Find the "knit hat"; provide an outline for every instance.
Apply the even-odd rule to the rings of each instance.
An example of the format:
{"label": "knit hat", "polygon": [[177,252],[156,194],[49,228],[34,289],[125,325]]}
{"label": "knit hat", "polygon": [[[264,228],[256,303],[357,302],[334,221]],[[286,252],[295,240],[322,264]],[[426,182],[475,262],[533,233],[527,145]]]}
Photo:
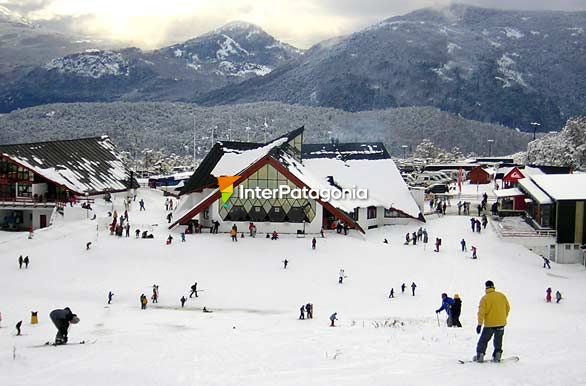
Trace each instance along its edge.
{"label": "knit hat", "polygon": [[454,299],[460,299],[459,294],[454,294]]}
{"label": "knit hat", "polygon": [[485,287],[488,288],[494,288],[494,283],[490,280],[489,280],[485,282]]}

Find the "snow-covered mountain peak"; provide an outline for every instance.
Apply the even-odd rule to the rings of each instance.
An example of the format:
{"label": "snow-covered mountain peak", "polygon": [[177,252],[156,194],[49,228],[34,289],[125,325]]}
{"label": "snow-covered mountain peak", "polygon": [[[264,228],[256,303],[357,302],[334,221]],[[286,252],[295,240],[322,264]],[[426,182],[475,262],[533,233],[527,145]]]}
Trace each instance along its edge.
{"label": "snow-covered mountain peak", "polygon": [[22,16],[18,13],[11,10],[4,6],[0,5],[0,21],[2,21],[30,26],[32,25],[31,21],[26,18]]}
{"label": "snow-covered mountain peak", "polygon": [[216,29],[214,33],[245,32],[254,32],[258,33],[259,32],[266,33],[262,28],[257,25],[248,22],[242,21],[232,21]]}
{"label": "snow-covered mountain peak", "polygon": [[72,74],[83,77],[88,77],[96,79],[108,76],[129,76],[129,67],[128,62],[120,53],[104,50],[91,49],[78,54],[69,55],[64,57],[57,58],[46,64],[45,67],[48,71],[54,70],[63,73]]}

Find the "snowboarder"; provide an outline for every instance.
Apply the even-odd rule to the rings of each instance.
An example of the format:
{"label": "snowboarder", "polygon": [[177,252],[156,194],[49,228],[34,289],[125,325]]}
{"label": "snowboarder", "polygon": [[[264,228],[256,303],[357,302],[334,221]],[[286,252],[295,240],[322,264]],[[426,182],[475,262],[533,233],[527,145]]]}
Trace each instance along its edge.
{"label": "snowboarder", "polygon": [[446,293],[442,293],[441,297],[442,299],[442,303],[440,307],[440,308],[435,311],[438,315],[442,310],[446,312],[448,316],[447,321],[447,325],[448,327],[452,327],[452,323],[453,321],[451,315],[451,308],[454,303],[454,301],[452,298],[448,297]]}
{"label": "snowboarder", "polygon": [[552,299],[552,290],[549,286],[546,290],[546,301],[547,303],[551,303]]}
{"label": "snowboarder", "polygon": [[472,259],[477,259],[477,248],[475,246],[471,246],[472,255]]}
{"label": "snowboarder", "polygon": [[22,269],[23,261],[24,263],[23,258],[23,257],[21,254],[18,259],[19,269]]}
{"label": "snowboarder", "polygon": [[559,301],[562,300],[562,295],[560,291],[558,290],[555,295],[556,297],[556,303],[557,303],[561,302]]}
{"label": "snowboarder", "polygon": [[543,268],[547,268],[546,267],[551,270],[550,261],[548,258],[544,257],[543,258],[544,261]]}
{"label": "snowboarder", "polygon": [[389,295],[389,298],[394,298],[394,288],[391,288]]}
{"label": "snowboarder", "polygon": [[196,299],[198,297],[197,292],[197,282],[196,282],[190,287],[191,289],[191,293],[189,294],[189,298],[190,298],[193,296],[191,295],[195,295]]}
{"label": "snowboarder", "polygon": [[501,361],[502,351],[502,342],[504,333],[504,329],[507,323],[507,318],[510,310],[510,306],[507,297],[502,293],[495,290],[494,283],[490,280],[485,282],[485,290],[486,294],[480,300],[478,311],[478,324],[476,328],[477,334],[481,334],[477,346],[474,361],[483,362],[486,349],[489,342],[494,335],[493,345],[494,343],[493,360],[497,362]]}
{"label": "snowboarder", "polygon": [[286,269],[289,261],[286,259],[283,260],[284,268],[285,269]]}
{"label": "snowboarder", "polygon": [[25,269],[28,269],[29,262],[30,262],[28,254],[27,257],[26,255],[23,261],[25,265]]}
{"label": "snowboarder", "polygon": [[112,299],[114,294],[110,291],[109,290],[108,299],[108,304],[111,304]]}
{"label": "snowboarder", "polygon": [[86,251],[89,250],[90,250],[92,242],[87,242],[86,245]]}
{"label": "snowboarder", "polygon": [[406,284],[404,282],[401,286],[402,293],[404,294],[406,288]]}
{"label": "snowboarder", "polygon": [[415,296],[415,290],[417,286],[416,285],[413,281],[411,285],[412,292],[412,296]]}
{"label": "snowboarder", "polygon": [[204,313],[212,313],[213,311],[207,309],[205,305],[202,310]]}
{"label": "snowboarder", "polygon": [[314,249],[315,251],[316,247],[316,239],[315,236],[312,240],[312,249]]}
{"label": "snowboarder", "polygon": [[459,296],[459,294],[454,294],[454,302],[452,306],[451,307],[452,327],[462,327],[461,323],[459,319],[461,312],[461,310],[462,302]]}
{"label": "snowboarder", "polygon": [[305,305],[302,305],[300,308],[300,314],[299,319],[301,320],[305,319],[305,313],[304,315],[305,309]]}
{"label": "snowboarder", "polygon": [[17,332],[17,334],[15,335],[20,336],[21,334],[21,330],[22,320],[16,323],[18,324],[15,325]]}
{"label": "snowboarder", "polygon": [[59,345],[66,344],[68,340],[68,329],[71,324],[77,324],[80,320],[76,314],[72,313],[69,307],[65,307],[67,308],[53,310],[49,315],[51,320],[57,329],[58,331],[55,340],[54,344]]}
{"label": "snowboarder", "polygon": [[331,322],[330,327],[335,327],[335,321],[338,320],[337,317],[337,312],[336,312],[332,314],[329,319],[330,319]]}
{"label": "snowboarder", "polygon": [[339,274],[339,284],[342,284],[343,282],[344,277],[345,279],[345,274],[344,269],[340,269]]}
{"label": "snowboarder", "polygon": [[466,247],[466,243],[465,239],[463,239],[460,241],[461,247],[461,251],[464,252],[467,250]]}
{"label": "snowboarder", "polygon": [[145,310],[148,302],[147,296],[143,294],[141,294],[140,299],[141,309],[144,310]]}
{"label": "snowboarder", "polygon": [[144,211],[142,210],[146,211],[144,203],[144,201],[141,197],[141,200],[139,202],[139,211]]}
{"label": "snowboarder", "polygon": [[182,296],[180,300],[181,304],[181,307],[184,308],[185,303],[187,299],[186,300],[185,296]]}

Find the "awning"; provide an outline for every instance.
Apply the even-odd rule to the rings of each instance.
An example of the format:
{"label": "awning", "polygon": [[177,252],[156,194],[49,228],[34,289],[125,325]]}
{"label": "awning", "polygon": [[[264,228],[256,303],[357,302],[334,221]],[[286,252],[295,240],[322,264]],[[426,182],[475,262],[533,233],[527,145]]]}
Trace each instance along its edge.
{"label": "awning", "polygon": [[522,191],[517,188],[509,188],[511,189],[506,189],[494,190],[494,193],[497,198],[501,198],[519,196],[523,196],[524,194]]}

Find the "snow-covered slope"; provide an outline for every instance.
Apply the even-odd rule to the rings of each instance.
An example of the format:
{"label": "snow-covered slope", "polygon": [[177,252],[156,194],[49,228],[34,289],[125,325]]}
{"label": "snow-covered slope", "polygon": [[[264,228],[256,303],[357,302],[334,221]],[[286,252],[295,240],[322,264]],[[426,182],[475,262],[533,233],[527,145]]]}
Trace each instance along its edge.
{"label": "snow-covered slope", "polygon": [[104,50],[86,50],[85,52],[54,59],[44,67],[49,71],[54,70],[64,74],[73,74],[82,77],[100,78],[106,76],[129,76],[129,67],[128,62],[120,53]]}
{"label": "snow-covered slope", "polygon": [[[188,235],[184,244],[175,233],[172,245],[165,245],[164,197],[156,192],[141,191],[129,214],[132,227],[154,232],[154,240],[117,238],[105,230],[107,206],[98,203],[98,233],[95,220],[61,221],[60,227],[36,232],[34,240],[12,233],[0,233],[0,268],[2,327],[0,331],[0,384],[10,386],[81,384],[88,386],[123,385],[312,385],[518,385],[579,386],[586,380],[583,321],[586,316],[586,273],[582,266],[552,264],[552,270],[543,270],[541,258],[521,247],[501,241],[489,227],[480,234],[469,232],[468,217],[449,216],[428,219],[429,238],[442,237],[442,252],[434,254],[429,245],[403,246],[404,232],[416,230],[415,225],[391,227],[370,231],[365,239],[352,233],[348,237],[329,233],[325,239],[317,238],[317,250],[310,249],[311,238],[284,237],[278,241],[244,238],[233,244],[225,234]],[[487,279],[493,280],[497,288],[507,294],[512,308],[504,338],[505,356],[520,355],[521,361],[515,364],[460,365],[455,360],[470,358],[476,349],[476,309]],[[55,330],[47,316],[52,309],[69,306],[82,320],[70,329],[70,341],[96,340],[95,345],[31,348],[54,337]],[[462,297],[462,329],[450,329],[444,326],[445,314],[435,319],[442,291]],[[160,285],[160,301],[141,312],[138,299],[142,292],[150,297],[153,283]],[[478,247],[479,260],[472,260],[458,248],[461,237]],[[196,280],[203,291],[180,309],[179,300]],[[559,305],[544,302],[546,287],[561,291],[565,297]],[[297,320],[300,305],[314,303],[314,320]],[[30,269],[19,270],[16,260],[19,254],[30,255]],[[418,284],[416,296],[400,293],[400,284]],[[329,328],[328,316],[338,311],[338,328]],[[39,311],[39,325],[29,325],[30,310]],[[23,336],[14,336],[14,323],[23,319]],[[341,286],[337,281],[338,269],[344,268],[348,277]],[[138,199],[145,198],[147,212],[138,212]],[[109,289],[116,294],[110,307],[105,303]],[[115,197],[114,209],[123,210],[121,197]],[[281,267],[284,257],[291,261],[286,271]],[[390,288],[395,288],[395,299],[387,299]],[[84,251],[88,240],[93,242],[91,251]],[[203,305],[215,312],[202,314]]]}

